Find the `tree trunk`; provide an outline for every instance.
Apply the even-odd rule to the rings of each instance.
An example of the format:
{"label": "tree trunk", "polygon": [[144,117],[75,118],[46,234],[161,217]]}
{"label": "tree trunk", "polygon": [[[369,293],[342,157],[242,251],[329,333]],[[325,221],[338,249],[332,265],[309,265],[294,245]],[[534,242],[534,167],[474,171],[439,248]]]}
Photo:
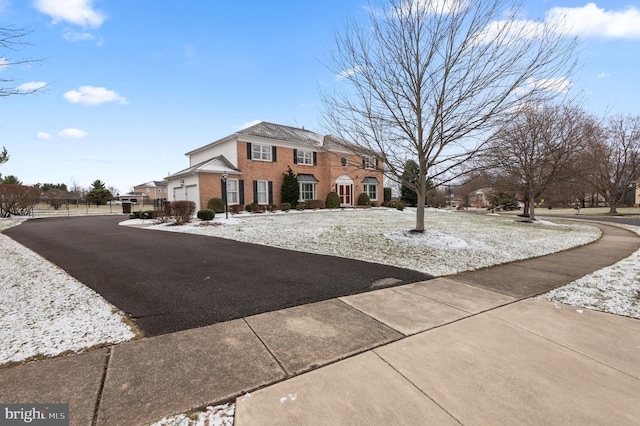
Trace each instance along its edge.
{"label": "tree trunk", "polygon": [[533,196],[529,196],[529,219],[531,220],[535,220],[535,199]]}
{"label": "tree trunk", "polygon": [[424,224],[425,222],[425,201],[426,197],[424,193],[421,194],[422,191],[418,190],[417,193],[417,206],[416,223],[415,232],[424,232],[425,228]]}

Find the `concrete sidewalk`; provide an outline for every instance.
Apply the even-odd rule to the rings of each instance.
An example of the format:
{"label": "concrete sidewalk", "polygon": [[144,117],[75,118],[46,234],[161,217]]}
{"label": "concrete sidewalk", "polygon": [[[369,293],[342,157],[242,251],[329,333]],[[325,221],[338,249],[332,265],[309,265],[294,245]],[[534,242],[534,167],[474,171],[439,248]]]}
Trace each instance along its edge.
{"label": "concrete sidewalk", "polygon": [[640,409],[640,321],[528,298],[569,282],[628,256],[640,247],[640,238],[629,231],[599,224],[604,238],[587,246],[539,258],[438,279],[300,306],[204,327],[0,370],[0,403],[69,403],[72,425],[131,425],[151,423],[165,416],[237,398],[235,425],[381,424],[638,424]]}

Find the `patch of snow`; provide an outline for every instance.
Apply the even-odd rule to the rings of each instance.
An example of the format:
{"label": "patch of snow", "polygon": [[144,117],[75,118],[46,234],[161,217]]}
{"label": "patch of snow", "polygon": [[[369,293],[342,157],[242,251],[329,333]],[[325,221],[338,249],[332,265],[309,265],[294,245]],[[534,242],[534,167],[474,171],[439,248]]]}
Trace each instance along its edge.
{"label": "patch of snow", "polygon": [[[99,295],[45,259],[6,236],[0,233],[0,250],[3,254],[0,260],[0,334],[2,338],[0,342],[0,363],[17,362],[36,356],[52,357],[68,351],[76,352],[96,345],[120,343],[132,339],[135,335],[131,328],[123,322],[123,318],[116,308],[108,303]],[[0,230],[15,225],[20,222],[1,221]]]}
{"label": "patch of snow", "polygon": [[197,412],[190,416],[183,414],[170,417],[166,417],[150,425],[151,426],[233,426],[235,411],[235,404],[230,403],[216,406],[209,406],[203,411]]}

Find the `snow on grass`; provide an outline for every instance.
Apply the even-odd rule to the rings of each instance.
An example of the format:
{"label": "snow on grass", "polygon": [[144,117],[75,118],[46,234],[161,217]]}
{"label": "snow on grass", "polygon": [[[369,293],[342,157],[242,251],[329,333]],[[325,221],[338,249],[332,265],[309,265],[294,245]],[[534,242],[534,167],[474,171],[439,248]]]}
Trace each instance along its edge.
{"label": "snow on grass", "polygon": [[198,412],[191,415],[180,414],[172,417],[166,417],[150,425],[151,426],[233,426],[235,411],[235,404],[230,403],[216,406],[209,406],[202,412]]}
{"label": "snow on grass", "polygon": [[[18,362],[34,357],[51,357],[70,351],[74,352],[97,345],[118,343],[135,338],[135,333],[123,321],[123,317],[99,295],[70,276],[62,270],[5,235],[0,234],[0,333],[0,365],[10,362]],[[17,220],[1,219],[0,230],[16,225]]]}
{"label": "snow on grass", "polygon": [[206,235],[294,250],[349,258],[407,268],[438,276],[448,275],[498,264],[548,254],[591,242],[600,237],[600,232],[597,228],[581,224],[552,224],[548,222],[524,223],[515,221],[513,217],[491,216],[480,214],[455,213],[439,210],[428,210],[425,216],[425,233],[406,232],[415,227],[415,209],[398,210],[380,208],[376,209],[354,209],[281,214],[239,215],[227,222],[223,219],[212,221],[227,226],[202,226],[203,222],[195,221],[184,226],[154,225],[150,229]]}
{"label": "snow on grass", "polygon": [[[552,301],[567,304],[578,307],[587,308],[620,315],[640,318],[640,251],[637,251],[630,256],[616,263],[540,296],[539,299]],[[640,227],[622,226],[638,234],[640,234]]]}

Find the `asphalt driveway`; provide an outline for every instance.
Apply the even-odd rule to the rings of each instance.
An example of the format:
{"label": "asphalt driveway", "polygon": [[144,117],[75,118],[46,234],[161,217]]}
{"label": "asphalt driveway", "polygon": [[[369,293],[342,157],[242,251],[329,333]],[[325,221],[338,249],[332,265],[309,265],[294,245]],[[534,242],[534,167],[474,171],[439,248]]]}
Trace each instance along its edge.
{"label": "asphalt driveway", "polygon": [[117,225],[125,216],[100,216],[94,217],[53,218],[30,220],[2,232],[54,263],[130,316],[146,336],[158,335],[207,325],[289,307],[367,291],[384,286],[402,284],[430,279],[429,275],[406,269],[330,256],[317,255],[203,236],[140,229]]}

